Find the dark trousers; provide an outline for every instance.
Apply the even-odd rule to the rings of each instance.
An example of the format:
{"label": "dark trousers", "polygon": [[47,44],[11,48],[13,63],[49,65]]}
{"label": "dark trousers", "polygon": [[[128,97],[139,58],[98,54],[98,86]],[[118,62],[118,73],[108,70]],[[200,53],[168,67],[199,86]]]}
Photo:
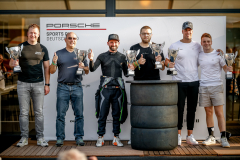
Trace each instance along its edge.
{"label": "dark trousers", "polygon": [[119,98],[122,94],[121,95],[121,90],[118,88],[104,88],[100,93],[101,98],[100,107],[100,112],[98,122],[98,132],[96,132],[100,135],[104,135],[105,134],[105,130],[107,117],[109,113],[110,104],[112,104],[112,108],[113,126],[113,133],[118,134],[120,133],[120,121],[119,123],[120,113]]}
{"label": "dark trousers", "polygon": [[183,125],[183,119],[184,109],[186,97],[187,97],[187,129],[189,130],[193,130],[195,118],[195,114],[198,100],[198,93],[199,81],[196,81],[192,82],[182,82],[178,83],[178,130],[181,130]]}

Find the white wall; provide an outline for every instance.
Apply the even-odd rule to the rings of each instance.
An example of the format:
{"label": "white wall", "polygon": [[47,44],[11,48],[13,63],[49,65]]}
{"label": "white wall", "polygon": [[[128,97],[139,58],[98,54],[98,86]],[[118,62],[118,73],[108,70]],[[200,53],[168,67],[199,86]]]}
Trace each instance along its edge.
{"label": "white wall", "polygon": [[[151,26],[153,34],[152,41],[156,43],[161,43],[165,41],[165,46],[163,52],[166,56],[168,47],[173,43],[181,39],[182,37],[182,24],[186,21],[191,21],[193,24],[193,40],[200,42],[201,35],[206,32],[211,34],[213,38],[213,48],[225,51],[226,45],[226,17],[213,17],[209,16],[210,17],[131,17],[111,17],[91,18],[87,17],[83,18],[68,17],[60,18],[40,18],[41,38],[41,44],[45,45],[49,51],[50,61],[51,63],[54,52],[65,47],[64,37],[66,32],[75,32],[79,38],[76,47],[80,49],[93,49],[95,56],[94,61],[99,54],[108,51],[107,41],[108,35],[114,33],[118,34],[120,38],[120,43],[119,50],[121,53],[124,49],[128,49],[133,45],[140,42],[141,40],[139,36],[140,28],[145,25]],[[85,140],[93,140],[97,139],[97,120],[95,117],[95,102],[94,96],[99,83],[99,78],[101,74],[101,68],[99,67],[96,71],[85,76],[82,83],[85,85],[90,85],[90,87],[83,87],[84,97],[83,96],[84,105],[84,122]],[[56,119],[56,98],[57,76],[57,72],[51,76],[50,84],[51,82],[50,93],[45,97],[44,104],[44,108],[45,128],[44,133],[47,140],[56,140],[56,131],[55,127]],[[206,118],[204,108],[197,107],[196,119],[199,119],[199,123],[195,123],[195,127],[193,133],[196,139],[205,139],[207,135],[207,128],[205,120]],[[49,24],[64,24],[77,23],[81,26],[83,26],[81,23],[89,25],[94,23],[99,23],[101,30],[73,30],[73,28],[64,27],[62,28],[55,28],[60,30],[46,30],[49,29],[55,29],[52,27],[45,27]],[[66,126],[65,130],[66,136],[66,140],[74,140],[73,131],[74,123],[69,121],[74,119],[74,115],[71,106],[70,106],[66,116]],[[130,139],[130,116],[127,120],[121,127],[122,132],[119,137],[124,140]],[[105,139],[113,139],[112,124],[111,110],[110,112],[106,129]],[[161,78],[163,80],[171,79],[172,77],[166,75],[166,70],[160,72]],[[215,133],[217,137],[220,135],[217,125],[216,117],[214,117],[215,125]],[[126,89],[130,103],[130,85],[126,83]],[[182,133],[184,139],[187,132],[186,131],[186,122],[184,122]],[[94,29],[94,27],[87,26],[79,29]],[[132,80],[132,77],[123,79],[127,80]],[[223,74],[224,85],[225,84],[224,73]],[[186,120],[186,110],[184,118]],[[63,29],[70,29],[68,30],[62,30]]]}

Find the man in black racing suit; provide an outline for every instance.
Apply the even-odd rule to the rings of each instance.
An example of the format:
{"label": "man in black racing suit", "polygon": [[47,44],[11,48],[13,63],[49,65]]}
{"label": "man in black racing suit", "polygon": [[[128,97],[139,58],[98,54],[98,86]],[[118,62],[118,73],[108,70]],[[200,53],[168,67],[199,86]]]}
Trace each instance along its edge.
{"label": "man in black racing suit", "polygon": [[[109,51],[106,52],[99,55],[94,64],[93,59],[94,56],[92,51],[90,54],[89,52],[88,57],[90,60],[90,71],[93,72],[101,65],[102,75],[100,78],[100,85],[95,97],[96,103],[96,116],[98,119],[98,139],[96,145],[97,147],[101,147],[104,143],[103,135],[105,134],[106,120],[109,112],[110,104],[111,102],[112,106],[113,128],[114,137],[113,141],[113,145],[122,147],[123,145],[120,140],[119,135],[121,131],[120,127],[120,123],[124,123],[127,117],[127,97],[125,92],[125,88],[124,81],[122,78],[122,70],[126,77],[128,68],[126,59],[125,55],[124,55],[117,51],[119,43],[119,36],[116,34],[110,34],[108,38],[108,42],[107,43],[109,47]],[[129,65],[132,70],[134,69],[132,65]]]}

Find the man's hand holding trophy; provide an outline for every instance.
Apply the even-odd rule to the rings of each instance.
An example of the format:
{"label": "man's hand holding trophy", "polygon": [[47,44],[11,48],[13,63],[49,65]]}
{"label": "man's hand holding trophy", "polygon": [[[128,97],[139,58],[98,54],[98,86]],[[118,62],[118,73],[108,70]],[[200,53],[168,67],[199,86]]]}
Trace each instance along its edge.
{"label": "man's hand holding trophy", "polygon": [[237,50],[234,55],[234,53],[224,53],[221,51],[220,50],[220,55],[224,58],[226,62],[228,67],[226,69],[226,79],[233,79],[233,75],[232,73],[233,69],[232,64],[235,63],[235,58],[236,58],[238,54]]}
{"label": "man's hand holding trophy", "polygon": [[93,54],[91,49],[87,50],[81,50],[77,49],[76,53],[78,61],[79,61],[79,67],[77,71],[76,70],[76,75],[85,75],[84,68],[84,62],[87,56],[90,57],[88,56],[92,57],[93,60],[93,55],[90,54]]}
{"label": "man's hand holding trophy", "polygon": [[155,56],[156,61],[155,64],[155,69],[162,69],[164,64],[162,61],[161,53],[162,53],[164,45],[165,47],[165,42],[161,43],[163,44],[150,44],[149,42],[149,45],[152,50],[152,52]]}
{"label": "man's hand holding trophy", "polygon": [[168,65],[169,70],[168,68],[167,73],[167,75],[177,75],[177,72],[174,67],[176,58],[179,52],[179,48],[178,50],[170,49],[168,49],[168,56],[170,61]]}
{"label": "man's hand holding trophy", "polygon": [[127,75],[130,76],[134,76],[135,74],[134,70],[134,66],[139,68],[140,70],[140,66],[138,62],[137,60],[136,62],[136,58],[140,51],[140,48],[138,51],[132,50],[123,50],[123,52],[126,56],[127,61],[128,65],[129,69],[128,67],[128,71]]}
{"label": "man's hand holding trophy", "polygon": [[22,72],[21,69],[20,65],[19,67],[19,61],[18,63],[19,59],[20,55],[21,57],[21,52],[23,48],[23,45],[20,46],[22,47],[17,46],[9,48],[6,47],[6,51],[10,54],[10,58],[11,58],[15,61],[11,62],[13,63],[12,66],[14,66],[14,70],[13,68],[14,73],[17,73]]}

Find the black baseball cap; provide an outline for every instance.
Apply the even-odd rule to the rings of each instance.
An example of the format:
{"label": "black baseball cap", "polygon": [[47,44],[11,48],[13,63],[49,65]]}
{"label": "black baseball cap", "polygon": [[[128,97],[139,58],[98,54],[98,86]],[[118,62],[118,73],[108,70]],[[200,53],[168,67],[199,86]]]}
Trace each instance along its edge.
{"label": "black baseball cap", "polygon": [[193,25],[192,22],[187,21],[185,22],[184,22],[182,26],[182,30],[185,30],[187,28],[193,29]]}
{"label": "black baseball cap", "polygon": [[119,36],[116,34],[110,34],[108,37],[108,41],[112,40],[116,40],[119,41]]}

